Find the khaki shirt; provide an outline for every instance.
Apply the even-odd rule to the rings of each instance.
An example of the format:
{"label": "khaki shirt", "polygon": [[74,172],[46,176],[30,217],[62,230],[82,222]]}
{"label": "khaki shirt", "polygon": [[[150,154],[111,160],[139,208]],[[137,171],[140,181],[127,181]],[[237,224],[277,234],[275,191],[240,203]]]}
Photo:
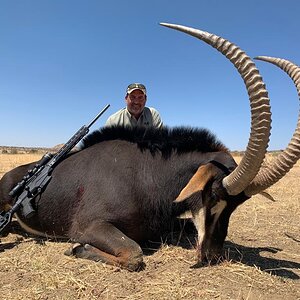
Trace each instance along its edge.
{"label": "khaki shirt", "polygon": [[105,126],[115,126],[113,125],[125,126],[136,127],[134,126],[150,127],[161,128],[163,125],[163,123],[158,112],[158,111],[153,108],[149,107],[144,107],[144,109],[141,115],[137,121],[126,108],[124,108],[118,111],[109,117],[105,124]]}

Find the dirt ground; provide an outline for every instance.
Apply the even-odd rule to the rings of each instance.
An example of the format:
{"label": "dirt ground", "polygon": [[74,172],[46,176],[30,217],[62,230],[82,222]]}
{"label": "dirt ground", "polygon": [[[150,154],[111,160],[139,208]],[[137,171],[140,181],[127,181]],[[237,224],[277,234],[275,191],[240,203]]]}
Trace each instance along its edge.
{"label": "dirt ground", "polygon": [[[196,253],[194,247],[194,236],[174,232],[158,246],[158,250],[145,248],[145,270],[138,272],[129,272],[120,268],[66,256],[62,253],[69,247],[68,243],[37,238],[22,232],[16,222],[12,222],[14,233],[10,233],[7,237],[0,239],[0,299],[21,299],[256,299],[275,299],[281,300],[300,299],[300,188],[299,184],[300,172],[300,161],[296,166],[279,182],[269,190],[276,202],[271,201],[259,195],[254,197],[236,210],[231,219],[229,231],[225,244],[226,260],[215,266],[196,267]],[[0,177],[11,168],[25,162],[16,157],[1,154],[0,159]],[[25,158],[32,162],[34,156]],[[5,160],[9,157],[10,163]]]}

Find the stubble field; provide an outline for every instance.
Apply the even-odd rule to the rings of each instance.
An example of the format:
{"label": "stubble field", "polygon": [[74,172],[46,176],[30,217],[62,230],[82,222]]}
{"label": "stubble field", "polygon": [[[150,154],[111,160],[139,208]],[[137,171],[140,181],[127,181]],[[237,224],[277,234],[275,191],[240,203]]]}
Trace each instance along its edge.
{"label": "stubble field", "polygon": [[[129,272],[120,268],[66,256],[62,253],[69,247],[69,243],[44,239],[28,235],[21,230],[16,222],[12,222],[14,232],[0,240],[0,299],[188,299],[300,299],[300,161],[286,176],[269,190],[276,202],[271,201],[259,195],[254,197],[236,210],[231,219],[227,238],[225,244],[226,260],[218,265],[199,268],[194,268],[196,261],[193,236],[181,234],[175,232],[162,242],[158,250],[144,249],[147,254],[144,258],[146,265],[145,271],[137,272]],[[39,159],[42,154],[0,154],[0,178],[13,167]]]}

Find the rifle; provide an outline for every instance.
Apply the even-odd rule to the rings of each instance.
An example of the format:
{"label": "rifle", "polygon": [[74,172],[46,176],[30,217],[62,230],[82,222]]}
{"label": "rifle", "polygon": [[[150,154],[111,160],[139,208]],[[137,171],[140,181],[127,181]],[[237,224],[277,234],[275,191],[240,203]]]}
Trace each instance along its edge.
{"label": "rifle", "polygon": [[18,184],[9,192],[9,196],[16,198],[14,205],[7,211],[2,211],[0,214],[0,234],[11,221],[13,214],[19,210],[22,206],[22,212],[25,218],[30,218],[34,215],[35,211],[33,200],[44,191],[46,187],[52,178],[51,174],[56,165],[60,163],[71,150],[89,131],[89,129],[103,113],[107,110],[110,105],[108,104],[103,109],[88,125],[83,125],[56,154],[46,153],[39,162],[39,163],[35,165],[33,169],[28,170],[28,172]]}

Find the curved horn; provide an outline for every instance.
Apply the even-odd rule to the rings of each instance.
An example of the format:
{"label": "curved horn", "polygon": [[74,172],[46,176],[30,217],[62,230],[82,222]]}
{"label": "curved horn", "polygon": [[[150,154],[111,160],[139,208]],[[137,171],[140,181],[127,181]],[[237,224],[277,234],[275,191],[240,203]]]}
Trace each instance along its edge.
{"label": "curved horn", "polygon": [[[249,196],[256,194],[271,186],[283,177],[293,166],[298,160],[300,156],[300,111],[299,113],[297,126],[295,130],[291,140],[286,149],[271,162],[263,166],[255,178],[251,183],[245,190],[245,193]],[[300,67],[289,61],[284,59],[262,56],[260,56],[255,58],[264,61],[269,62],[279,67],[288,74],[293,81],[296,86],[299,98],[300,100]]]}
{"label": "curved horn", "polygon": [[179,25],[161,23],[161,25],[175,29],[184,32],[202,40],[210,45],[219,51],[231,61],[237,69],[243,79],[247,89],[249,97],[251,109],[251,131],[248,144],[243,158],[238,166],[233,172],[223,179],[223,184],[229,195],[236,195],[243,191],[250,183],[257,174],[264,159],[269,140],[271,125],[271,115],[268,95],[261,77],[253,61],[238,47],[232,43],[220,37],[210,33],[195,29]]}

